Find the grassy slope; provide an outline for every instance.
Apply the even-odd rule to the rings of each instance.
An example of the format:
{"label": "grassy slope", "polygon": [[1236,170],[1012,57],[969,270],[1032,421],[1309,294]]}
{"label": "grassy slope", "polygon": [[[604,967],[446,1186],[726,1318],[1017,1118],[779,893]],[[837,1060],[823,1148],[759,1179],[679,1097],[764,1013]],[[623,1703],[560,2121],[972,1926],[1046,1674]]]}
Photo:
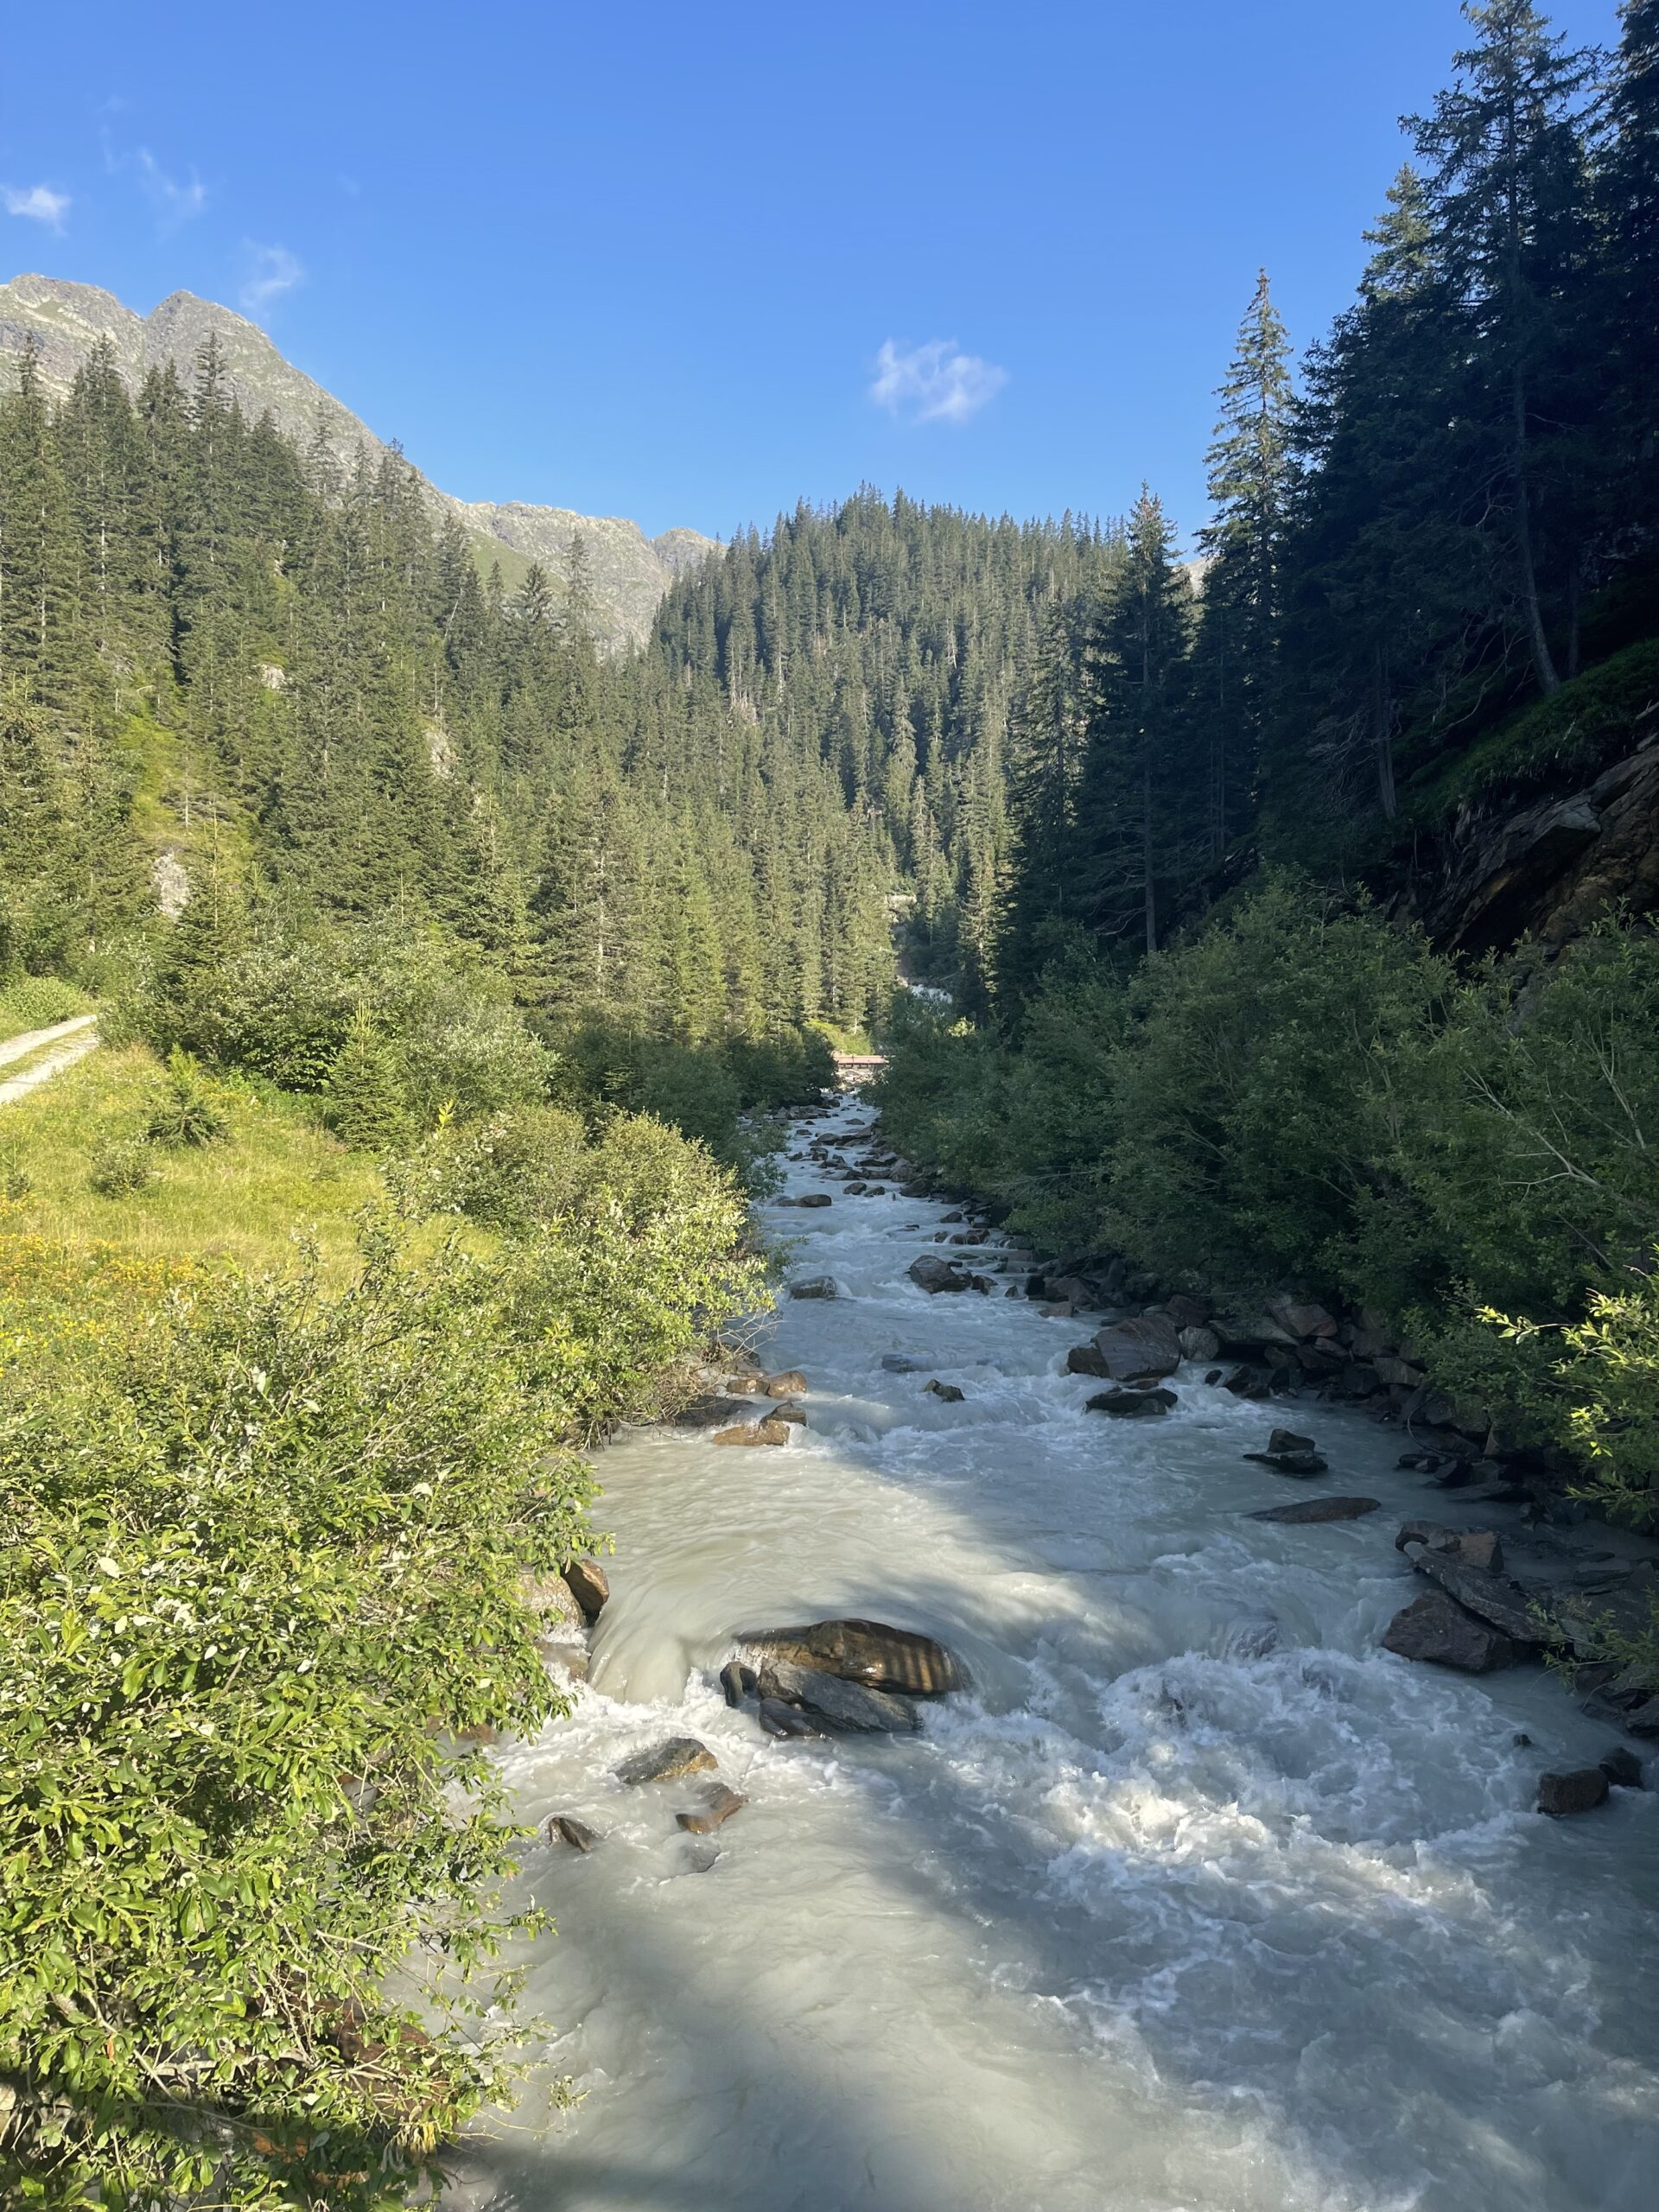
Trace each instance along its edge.
{"label": "grassy slope", "polygon": [[149,1051],[137,1046],[100,1050],[22,1100],[0,1109],[0,1156],[28,1177],[31,1191],[24,1202],[0,1208],[0,1230],[73,1241],[105,1240],[151,1259],[186,1255],[227,1259],[253,1269],[283,1267],[294,1257],[296,1234],[313,1235],[328,1274],[346,1275],[355,1257],[353,1216],[381,1192],[381,1179],[372,1160],[341,1148],[292,1098],[241,1084],[229,1088],[230,1135],[221,1143],[201,1150],[155,1151],[157,1180],[142,1193],[118,1198],[102,1198],[89,1186],[90,1159],[102,1140],[136,1134],[160,1084],[160,1070]]}

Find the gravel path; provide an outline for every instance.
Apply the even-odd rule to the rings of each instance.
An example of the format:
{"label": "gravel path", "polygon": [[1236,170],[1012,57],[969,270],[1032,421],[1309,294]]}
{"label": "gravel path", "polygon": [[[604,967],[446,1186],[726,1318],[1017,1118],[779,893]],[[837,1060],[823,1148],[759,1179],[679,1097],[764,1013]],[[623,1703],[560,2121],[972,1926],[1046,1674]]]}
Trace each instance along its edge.
{"label": "gravel path", "polygon": [[88,1054],[99,1043],[95,1015],[85,1015],[0,1042],[0,1066],[27,1060],[20,1072],[0,1084],[0,1105],[16,1102]]}

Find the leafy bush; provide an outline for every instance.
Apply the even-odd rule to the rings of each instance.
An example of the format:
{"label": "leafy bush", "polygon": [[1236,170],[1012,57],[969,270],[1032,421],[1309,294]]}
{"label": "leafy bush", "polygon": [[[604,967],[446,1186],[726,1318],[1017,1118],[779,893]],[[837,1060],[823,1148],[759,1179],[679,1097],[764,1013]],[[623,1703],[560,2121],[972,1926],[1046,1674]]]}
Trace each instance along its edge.
{"label": "leafy bush", "polygon": [[16,1147],[10,1145],[0,1145],[0,1200],[20,1205],[29,1198],[33,1190],[33,1180]]}
{"label": "leafy bush", "polygon": [[156,1178],[155,1160],[142,1133],[136,1132],[125,1135],[113,1135],[100,1141],[92,1150],[88,1181],[92,1189],[100,1196],[115,1199],[134,1195],[149,1187]]}
{"label": "leafy bush", "polygon": [[343,1116],[378,1132],[359,1141],[378,1146],[435,1123],[443,1106],[467,1116],[545,1096],[552,1063],[512,1005],[505,980],[435,931],[411,931],[387,918],[360,924],[329,923],[273,905],[246,912],[231,895],[203,893],[182,910],[156,970],[130,991],[112,1018],[110,1034],[141,1037],[162,1053],[181,1047],[213,1065],[247,1069],[291,1091],[336,1096]]}
{"label": "leafy bush", "polygon": [[1271,877],[1192,940],[1146,962],[1126,980],[1081,955],[1052,968],[1026,1013],[1018,1050],[907,1004],[895,1010],[878,1098],[888,1131],[910,1155],[1013,1205],[1013,1220],[1057,1249],[1122,1251],[1164,1279],[1244,1295],[1283,1286],[1349,1297],[1396,1316],[1453,1396],[1496,1408],[1525,1439],[1570,1448],[1605,1503],[1635,1518],[1650,1512],[1659,1366],[1653,1282],[1659,1259],[1659,938],[1607,924],[1552,963],[1535,951],[1462,976],[1360,900],[1333,906],[1304,883]]}
{"label": "leafy bush", "polygon": [[401,1213],[416,1220],[442,1213],[456,1213],[493,1229],[523,1236],[565,1214],[575,1205],[591,1169],[588,1125],[581,1116],[565,1108],[529,1107],[465,1125],[445,1116],[434,1133],[405,1157],[388,1163],[385,1177]]}
{"label": "leafy bush", "polygon": [[811,1102],[836,1079],[832,1051],[825,1036],[810,1027],[781,1032],[757,1039],[735,1038],[717,1045],[690,1046],[629,1028],[589,1021],[555,1039],[559,1066],[553,1087],[561,1102],[595,1117],[612,1108],[652,1116],[704,1145],[716,1160],[736,1171],[753,1191],[771,1179],[766,1163],[781,1147],[781,1129],[776,1110]]}
{"label": "leafy bush", "polygon": [[561,1447],[566,1421],[536,1381],[533,1282],[447,1249],[420,1267],[373,1232],[359,1281],[332,1297],[311,1276],[259,1281],[197,1275],[162,1307],[79,1277],[61,1288],[8,1278],[1,1314],[0,1495],[10,1538],[0,1558],[0,1630],[9,1657],[0,1701],[0,2070],[16,2094],[0,2155],[0,2195],[15,2203],[313,2202],[360,2208],[398,2201],[445,2137],[505,2082],[508,2056],[490,1962],[506,1929],[491,1898],[513,1854],[500,1791],[452,1731],[537,1728],[558,1706],[520,1587],[583,1546],[588,1477]]}
{"label": "leafy bush", "polygon": [[75,985],[54,976],[16,975],[0,980],[0,1039],[37,1028],[45,1027],[91,1011],[92,1002],[87,994]]}
{"label": "leafy bush", "polygon": [[593,1137],[580,1116],[565,1109],[525,1109],[474,1125],[446,1124],[387,1173],[399,1210],[414,1219],[451,1211],[505,1233],[518,1243],[528,1306],[544,1315],[540,1376],[582,1437],[622,1419],[644,1418],[658,1409],[665,1376],[728,1321],[763,1302],[765,1266],[744,1248],[748,1209],[743,1188],[698,1145],[649,1116],[615,1115]]}

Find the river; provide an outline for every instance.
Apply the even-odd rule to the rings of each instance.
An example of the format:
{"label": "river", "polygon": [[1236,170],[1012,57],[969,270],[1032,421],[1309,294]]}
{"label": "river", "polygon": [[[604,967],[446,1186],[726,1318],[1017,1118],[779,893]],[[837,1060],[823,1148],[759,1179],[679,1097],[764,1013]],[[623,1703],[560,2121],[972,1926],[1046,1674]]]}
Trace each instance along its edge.
{"label": "river", "polygon": [[[1378,1631],[1421,1588],[1391,1542],[1401,1518],[1455,1506],[1395,1466],[1401,1437],[1357,1414],[1306,1402],[1296,1413],[1332,1460],[1329,1480],[1299,1485],[1246,1462],[1270,1416],[1182,1370],[1178,1409],[1159,1422],[1117,1423],[1082,1409],[1096,1384],[1061,1371],[1086,1327],[1001,1297],[925,1295],[905,1275],[945,1209],[892,1194],[854,1198],[807,1162],[789,1166],[789,1189],[833,1191],[825,1211],[771,1210],[769,1226],[799,1244],[791,1274],[833,1273],[842,1297],[781,1304],[762,1357],[808,1374],[810,1426],[785,1449],[734,1449],[665,1432],[634,1433],[602,1452],[603,1518],[618,1541],[590,1678],[572,1719],[500,1755],[527,1820],[569,1811],[601,1833],[591,1853],[538,1845],[524,1879],[561,1929],[531,1956],[526,2004],[554,2024],[540,2079],[567,2076],[582,2101],[559,2114],[540,2088],[469,2145],[454,2201],[510,2212],[1649,2212],[1659,2201],[1659,1796],[1624,1789],[1594,1815],[1554,1822],[1530,1809],[1541,1769],[1591,1763],[1618,1739],[1534,1667],[1473,1681],[1381,1653]],[[724,1703],[714,1677],[734,1631],[845,1611],[931,1630],[968,1662],[974,1691],[929,1705],[916,1738],[776,1743]],[[749,1805],[710,1837],[676,1828],[697,1783],[624,1789],[611,1771],[630,1752],[690,1732]],[[1383,1510],[1354,1522],[1274,1526],[1246,1516],[1308,1491],[1369,1493]],[[817,1132],[868,1123],[855,1096]],[[924,1392],[935,1375],[965,1393],[955,1404]],[[925,1363],[918,1373],[885,1371],[890,1352]]]}

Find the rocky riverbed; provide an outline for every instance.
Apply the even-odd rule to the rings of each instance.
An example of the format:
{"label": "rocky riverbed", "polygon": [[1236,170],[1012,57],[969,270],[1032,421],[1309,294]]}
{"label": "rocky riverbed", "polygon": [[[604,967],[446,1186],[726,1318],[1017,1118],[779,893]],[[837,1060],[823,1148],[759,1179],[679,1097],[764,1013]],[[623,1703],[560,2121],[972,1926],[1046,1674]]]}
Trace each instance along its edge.
{"label": "rocky riverbed", "polygon": [[[453,2197],[470,2206],[893,2212],[1645,2212],[1659,2159],[1659,1998],[1647,1958],[1659,1886],[1659,1806],[1628,1711],[1571,1696],[1537,1657],[1537,1607],[1568,1615],[1639,1586],[1643,1548],[1603,1529],[1547,1520],[1522,1484],[1437,1484],[1452,1458],[1338,1400],[1272,1402],[1224,1384],[1268,1358],[1207,1344],[1216,1317],[1082,1312],[1092,1294],[1027,1297],[1032,1260],[962,1210],[919,1194],[855,1096],[800,1129],[772,1232],[790,1240],[792,1298],[678,1426],[623,1439],[602,1454],[611,1595],[566,1644],[586,1682],[571,1719],[499,1753],[527,1817],[545,1830],[524,1878],[563,1930],[529,1959],[529,2000],[556,2024],[526,2104],[465,2147]],[[1507,1664],[1402,1650],[1422,1608]],[[889,1626],[906,1631],[904,1663],[859,1641]],[[563,2075],[583,2101],[561,2114],[545,2092]]]}

